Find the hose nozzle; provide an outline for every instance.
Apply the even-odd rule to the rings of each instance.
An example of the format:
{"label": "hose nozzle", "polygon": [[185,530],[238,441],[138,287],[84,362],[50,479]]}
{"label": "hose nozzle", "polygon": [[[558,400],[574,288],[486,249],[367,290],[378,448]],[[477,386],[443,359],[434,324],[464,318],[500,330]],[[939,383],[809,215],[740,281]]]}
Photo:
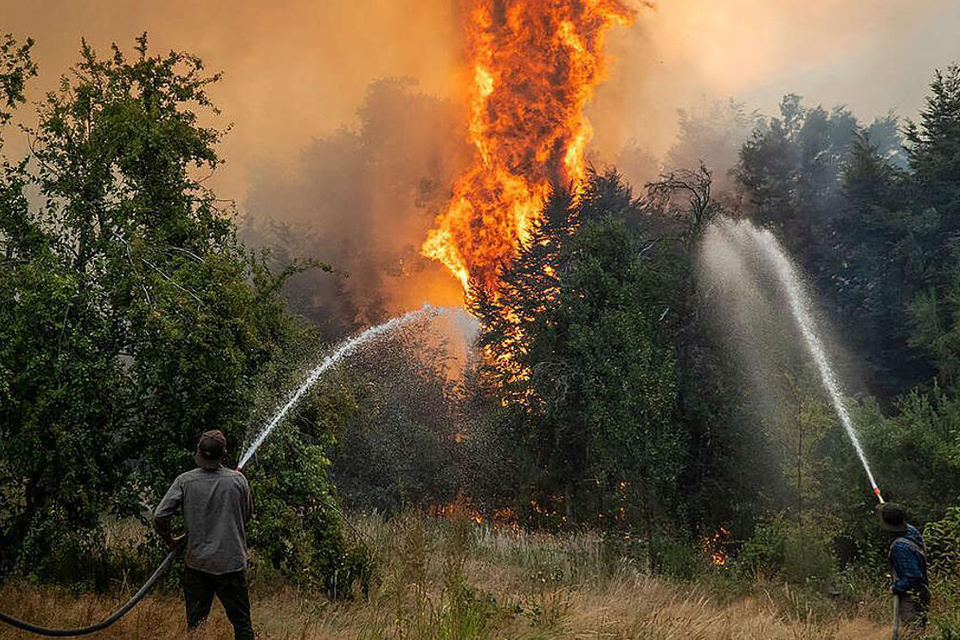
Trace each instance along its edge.
{"label": "hose nozzle", "polygon": [[881,494],[880,488],[879,487],[875,487],[873,488],[873,492],[877,497],[878,499],[880,504],[884,504],[884,500]]}

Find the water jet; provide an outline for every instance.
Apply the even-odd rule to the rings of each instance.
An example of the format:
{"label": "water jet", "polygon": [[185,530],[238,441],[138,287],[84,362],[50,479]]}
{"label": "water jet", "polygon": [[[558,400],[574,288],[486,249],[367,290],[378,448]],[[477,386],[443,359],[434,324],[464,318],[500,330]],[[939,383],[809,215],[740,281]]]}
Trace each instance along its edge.
{"label": "water jet", "polygon": [[391,319],[381,324],[373,326],[343,342],[318,365],[309,372],[303,381],[278,408],[271,419],[263,426],[241,457],[236,469],[241,471],[274,429],[326,371],[357,350],[373,342],[379,338],[416,320],[435,317],[446,309],[425,303],[421,308]]}
{"label": "water jet", "polygon": [[[757,273],[772,280],[776,286],[776,294],[789,310],[807,353],[815,366],[822,384],[837,416],[862,465],[874,494],[880,502],[884,502],[880,489],[875,479],[855,427],[843,400],[842,386],[824,346],[815,320],[810,298],[795,267],[781,244],[769,230],[760,229],[745,220],[736,221],[724,218],[715,223],[705,237],[703,255],[708,277],[723,277],[715,273],[709,273],[711,269],[720,272],[727,271],[727,277],[748,278]],[[755,282],[750,284],[755,294],[759,287]],[[740,281],[737,286],[745,286]]]}

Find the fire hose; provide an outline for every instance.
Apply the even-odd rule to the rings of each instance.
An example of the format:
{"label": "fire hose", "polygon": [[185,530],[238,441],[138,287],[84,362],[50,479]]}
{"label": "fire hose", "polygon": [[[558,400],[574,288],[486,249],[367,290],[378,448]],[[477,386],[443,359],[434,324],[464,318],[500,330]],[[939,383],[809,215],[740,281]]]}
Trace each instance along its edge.
{"label": "fire hose", "polygon": [[892,640],[899,640],[900,620],[899,612],[900,608],[900,597],[898,594],[894,594],[893,599],[893,617]]}
{"label": "fire hose", "polygon": [[[71,637],[91,634],[105,629],[118,621],[133,609],[143,598],[168,569],[184,546],[180,544],[169,552],[163,561],[143,586],[119,609],[107,618],[97,624],[73,629],[52,629],[28,623],[0,612],[0,621],[21,630],[43,636],[52,637]],[[330,502],[326,504],[337,512],[355,533],[360,543],[372,554],[372,550],[360,531],[334,503]]]}
{"label": "fire hose", "polygon": [[178,546],[169,552],[163,561],[143,586],[119,609],[107,618],[96,624],[84,627],[72,629],[51,629],[28,623],[17,619],[0,612],[0,621],[24,631],[48,637],[68,637],[86,635],[102,630],[112,625],[124,616],[137,605],[157,581],[169,568],[183,546]]}

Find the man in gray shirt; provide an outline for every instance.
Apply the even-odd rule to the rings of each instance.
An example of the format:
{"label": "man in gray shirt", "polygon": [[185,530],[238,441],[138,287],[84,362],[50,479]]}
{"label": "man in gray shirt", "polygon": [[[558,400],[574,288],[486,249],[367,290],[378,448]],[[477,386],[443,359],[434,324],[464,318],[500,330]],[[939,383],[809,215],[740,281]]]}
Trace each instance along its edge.
{"label": "man in gray shirt", "polygon": [[[220,430],[204,432],[200,439],[196,456],[197,469],[179,475],[164,496],[154,514],[154,526],[170,548],[184,543],[185,572],[183,581],[188,627],[192,631],[208,617],[215,594],[219,598],[234,629],[236,640],[250,640],[254,638],[245,573],[246,563],[245,528],[252,514],[252,502],[247,481],[240,472],[227,469],[220,464],[226,452],[226,438]],[[182,508],[186,533],[175,538],[171,531],[171,518]]]}

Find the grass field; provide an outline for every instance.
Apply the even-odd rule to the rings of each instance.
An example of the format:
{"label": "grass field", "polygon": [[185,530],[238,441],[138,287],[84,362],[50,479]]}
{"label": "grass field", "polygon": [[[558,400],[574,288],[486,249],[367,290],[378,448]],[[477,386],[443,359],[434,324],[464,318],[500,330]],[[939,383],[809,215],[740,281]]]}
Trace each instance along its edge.
{"label": "grass field", "polygon": [[[808,589],[791,588],[777,581],[736,579],[706,564],[697,579],[685,580],[650,577],[632,561],[615,553],[595,534],[554,536],[478,526],[465,519],[441,521],[410,515],[388,524],[373,516],[357,520],[379,558],[380,575],[369,597],[333,603],[321,593],[293,589],[265,571],[251,571],[253,614],[258,637],[271,639],[478,638],[549,638],[580,639],[629,638],[657,640],[719,639],[803,640],[808,639],[868,640],[888,638],[886,600],[878,589],[862,595],[856,581],[848,580],[833,597]],[[52,626],[74,626],[102,619],[131,593],[135,584],[109,595],[74,595],[64,590],[9,583],[0,587],[1,610],[37,623]],[[185,632],[183,606],[176,591],[157,591],[125,618],[97,638],[181,638]],[[221,608],[218,604],[198,639],[233,637]],[[31,637],[7,628],[0,628],[0,639]]]}

